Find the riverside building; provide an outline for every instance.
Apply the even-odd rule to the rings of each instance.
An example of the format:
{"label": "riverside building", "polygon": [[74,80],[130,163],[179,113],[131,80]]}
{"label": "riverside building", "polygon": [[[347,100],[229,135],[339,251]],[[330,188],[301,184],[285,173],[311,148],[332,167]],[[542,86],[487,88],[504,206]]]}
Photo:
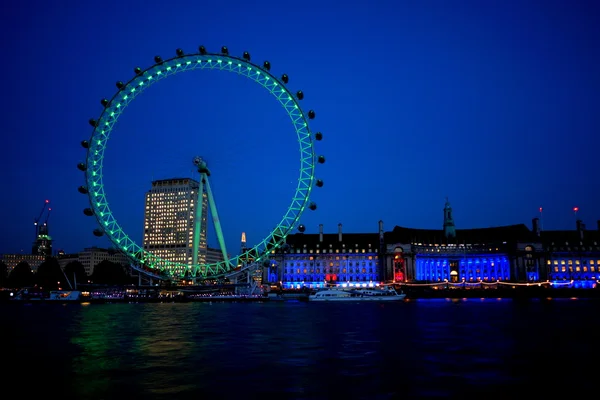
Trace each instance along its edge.
{"label": "riverside building", "polygon": [[350,286],[362,286],[367,287],[378,283],[381,278],[380,252],[383,236],[383,231],[372,233],[342,233],[342,224],[338,224],[338,233],[325,234],[321,223],[318,234],[295,233],[287,236],[285,244],[271,254],[270,267],[265,278],[270,284],[278,284],[285,289],[318,288],[336,284]]}
{"label": "riverside building", "polygon": [[533,219],[531,229],[524,224],[470,229],[456,229],[451,203],[447,200],[443,209],[443,219],[441,229],[421,229],[396,226],[390,231],[384,231],[382,220],[376,233],[343,233],[341,223],[336,234],[325,234],[320,224],[318,234],[295,233],[287,236],[285,244],[271,253],[270,266],[264,274],[265,281],[286,288],[317,288],[333,284],[366,286],[379,283],[420,284],[448,283],[470,285],[516,283],[526,284],[555,282],[568,284],[572,287],[595,287],[600,279],[600,221],[596,231],[587,231],[582,221],[577,221],[577,229],[573,231],[542,231],[538,217]]}
{"label": "riverside building", "polygon": [[524,224],[472,229],[456,229],[451,205],[447,199],[443,211],[443,224],[441,230],[408,228],[396,226],[392,231],[385,234],[386,251],[383,275],[385,281],[400,282],[419,282],[428,283],[432,282],[469,283],[509,281],[528,282],[536,282],[547,277],[546,271],[543,267],[545,255],[541,240]]}
{"label": "riverside building", "polygon": [[546,262],[549,278],[554,284],[567,284],[576,288],[592,288],[596,287],[600,278],[600,221],[597,221],[597,230],[587,230],[583,221],[577,219],[574,230],[555,230],[543,231],[539,230],[539,220],[534,225],[538,227],[537,232],[548,255]]}

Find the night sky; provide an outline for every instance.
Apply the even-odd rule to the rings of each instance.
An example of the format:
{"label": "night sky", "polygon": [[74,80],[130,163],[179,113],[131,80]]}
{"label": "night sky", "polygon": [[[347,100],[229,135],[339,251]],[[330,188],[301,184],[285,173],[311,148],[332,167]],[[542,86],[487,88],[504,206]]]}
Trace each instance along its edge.
{"label": "night sky", "polygon": [[[289,89],[304,91],[303,109],[317,111],[310,130],[323,132],[324,140],[315,147],[328,160],[316,170],[325,185],[312,193],[319,209],[303,213],[301,221],[312,234],[322,222],[325,232],[335,233],[340,222],[345,232],[376,232],[380,218],[388,231],[396,225],[441,230],[445,197],[451,199],[457,229],[524,223],[530,226],[542,206],[544,229],[574,229],[574,206],[590,230],[600,218],[598,160],[600,115],[600,3],[593,1],[474,1],[236,1],[23,1],[4,2],[0,7],[0,22],[3,86],[0,170],[0,214],[3,226],[0,232],[0,253],[30,252],[34,234],[33,222],[47,198],[52,209],[49,225],[55,248],[74,253],[90,246],[109,247],[108,239],[93,236],[96,220],[83,214],[89,199],[77,191],[85,176],[75,166],[86,159],[80,142],[92,134],[87,119],[100,117],[100,99],[116,93],[115,81],[129,81],[136,66],[152,66],[154,56],[173,57],[177,48],[196,53],[199,44],[216,53],[225,44],[234,56],[249,50],[255,63],[270,60],[273,75],[289,74]],[[127,108],[113,132],[106,151],[104,181],[109,204],[120,226],[141,243],[144,197],[152,180],[195,175],[191,161],[196,154],[205,157],[212,171],[211,182],[230,253],[238,252],[241,232],[246,231],[249,245],[257,243],[278,223],[292,199],[298,174],[299,152],[291,122],[277,101],[260,86],[235,74],[217,71],[191,71],[166,79],[149,88]],[[216,246],[215,234],[209,230],[209,245]]]}

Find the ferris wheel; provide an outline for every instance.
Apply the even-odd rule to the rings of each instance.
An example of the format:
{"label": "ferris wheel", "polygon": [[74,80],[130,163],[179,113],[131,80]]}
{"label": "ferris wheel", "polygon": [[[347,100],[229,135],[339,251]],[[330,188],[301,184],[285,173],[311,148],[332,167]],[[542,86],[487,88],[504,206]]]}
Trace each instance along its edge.
{"label": "ferris wheel", "polygon": [[[199,46],[198,52],[187,54],[181,49],[177,49],[175,57],[163,60],[160,56],[155,56],[153,65],[145,69],[136,66],[133,78],[126,82],[116,82],[117,92],[109,99],[105,98],[100,101],[103,109],[98,119],[90,119],[89,123],[93,128],[90,139],[81,141],[81,146],[87,150],[86,161],[78,163],[78,169],[85,173],[85,185],[79,187],[77,191],[88,196],[90,207],[84,209],[84,215],[95,217],[99,225],[93,232],[98,237],[106,235],[113,245],[127,256],[133,264],[170,278],[189,276],[197,278],[210,278],[224,276],[248,259],[255,263],[263,262],[268,259],[268,254],[283,244],[288,234],[296,228],[304,232],[304,226],[299,224],[300,217],[306,208],[314,211],[317,207],[310,197],[313,187],[323,187],[323,180],[315,178],[315,165],[325,163],[325,156],[315,154],[314,141],[323,140],[322,132],[310,133],[309,120],[315,119],[315,111],[304,112],[299,104],[305,95],[300,89],[294,93],[286,87],[290,78],[284,73],[279,79],[271,73],[271,64],[267,60],[260,66],[252,62],[250,54],[244,51],[242,57],[231,56],[227,47],[223,46],[220,53],[209,53],[204,46]],[[120,116],[131,102],[145,90],[157,82],[175,74],[194,70],[216,70],[235,73],[256,82],[273,95],[290,117],[299,146],[300,166],[295,193],[285,213],[274,229],[257,244],[238,255],[228,258],[220,225],[215,226],[224,260],[219,262],[198,264],[197,255],[199,225],[195,226],[193,260],[191,264],[161,258],[137,244],[120,226],[110,208],[103,181],[103,161],[109,138]],[[198,198],[202,199],[203,190],[207,191],[210,208],[215,221],[216,208],[208,181],[210,173],[206,164],[201,158],[194,157],[193,162],[201,176]],[[197,209],[203,209],[197,204]]]}

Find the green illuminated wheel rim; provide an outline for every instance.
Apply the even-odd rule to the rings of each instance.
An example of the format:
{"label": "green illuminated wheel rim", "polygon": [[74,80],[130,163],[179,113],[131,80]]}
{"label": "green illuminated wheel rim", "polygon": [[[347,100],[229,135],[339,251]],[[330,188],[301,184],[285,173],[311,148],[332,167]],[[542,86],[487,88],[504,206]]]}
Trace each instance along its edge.
{"label": "green illuminated wheel rim", "polygon": [[[93,128],[90,140],[82,142],[82,146],[87,149],[86,162],[78,165],[79,169],[85,172],[85,186],[78,187],[80,192],[89,196],[90,208],[84,209],[84,214],[96,217],[100,228],[94,230],[94,235],[99,236],[106,235],[116,248],[122,251],[135,265],[169,278],[186,276],[196,270],[196,277],[211,278],[223,276],[244,261],[249,260],[260,262],[268,258],[268,254],[284,243],[287,235],[298,226],[301,215],[306,208],[316,210],[316,205],[309,201],[313,186],[322,187],[323,181],[315,179],[315,164],[324,162],[324,157],[315,155],[313,138],[311,134],[308,121],[316,116],[312,110],[305,113],[300,106],[299,102],[304,96],[300,90],[294,95],[285,85],[289,80],[285,74],[279,79],[270,73],[270,63],[266,60],[262,67],[251,63],[249,53],[245,52],[241,58],[229,55],[227,48],[223,47],[220,54],[207,53],[204,47],[200,46],[198,53],[186,54],[178,48],[176,57],[166,60],[155,56],[155,64],[146,69],[134,68],[135,76],[128,82],[117,82],[118,92],[110,99],[104,99],[100,102],[104,108],[97,120],[93,119],[89,121]],[[192,265],[174,262],[158,257],[141,247],[124,232],[111,212],[104,188],[102,171],[104,155],[110,135],[119,117],[132,100],[154,83],[181,72],[204,69],[217,70],[236,73],[254,81],[271,93],[288,113],[297,136],[300,154],[300,170],[296,191],[288,208],[280,222],[259,244],[228,260],[210,264]],[[321,140],[322,134],[318,131],[314,136],[314,140]],[[298,229],[304,230],[301,224]]]}

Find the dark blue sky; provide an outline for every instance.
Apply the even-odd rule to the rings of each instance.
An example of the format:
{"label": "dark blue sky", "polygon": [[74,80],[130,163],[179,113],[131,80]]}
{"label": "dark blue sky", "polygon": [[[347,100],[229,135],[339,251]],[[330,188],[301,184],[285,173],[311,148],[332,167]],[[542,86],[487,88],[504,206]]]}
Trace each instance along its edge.
{"label": "dark blue sky", "polygon": [[[380,218],[389,230],[395,225],[441,229],[445,196],[450,197],[458,229],[531,222],[543,206],[545,229],[572,229],[575,225],[572,207],[579,206],[579,216],[593,230],[600,218],[598,164],[600,117],[600,6],[594,1],[326,1],[114,1],[91,2],[70,0],[58,2],[36,1],[3,2],[0,12],[1,51],[3,59],[2,155],[0,159],[1,214],[0,253],[30,251],[34,233],[33,222],[46,198],[51,200],[50,230],[57,248],[73,253],[91,245],[108,246],[108,241],[91,235],[97,221],[82,214],[88,199],[76,191],[85,178],[75,165],[86,158],[79,142],[92,134],[87,120],[101,115],[100,99],[115,94],[115,81],[131,79],[135,66],[150,67],[154,56],[172,57],[177,47],[193,53],[201,44],[216,53],[225,44],[237,56],[249,50],[255,62],[270,61],[274,75],[289,74],[291,90],[304,90],[303,108],[318,113],[310,128],[325,133],[316,150],[328,158],[316,174],[326,185],[312,193],[319,210],[302,214],[308,233],[315,233],[322,222],[326,232],[335,232],[340,221],[345,232],[375,232]],[[134,238],[141,238],[144,195],[153,179],[191,175],[191,157],[203,154],[212,168],[212,184],[230,252],[238,252],[240,232],[246,231],[250,245],[261,239],[281,218],[291,199],[297,178],[298,152],[292,125],[278,102],[259,86],[237,75],[214,71],[194,71],[163,80],[143,93],[122,115],[107,148],[104,181],[111,208],[120,225]],[[213,233],[208,243],[216,246]]]}

